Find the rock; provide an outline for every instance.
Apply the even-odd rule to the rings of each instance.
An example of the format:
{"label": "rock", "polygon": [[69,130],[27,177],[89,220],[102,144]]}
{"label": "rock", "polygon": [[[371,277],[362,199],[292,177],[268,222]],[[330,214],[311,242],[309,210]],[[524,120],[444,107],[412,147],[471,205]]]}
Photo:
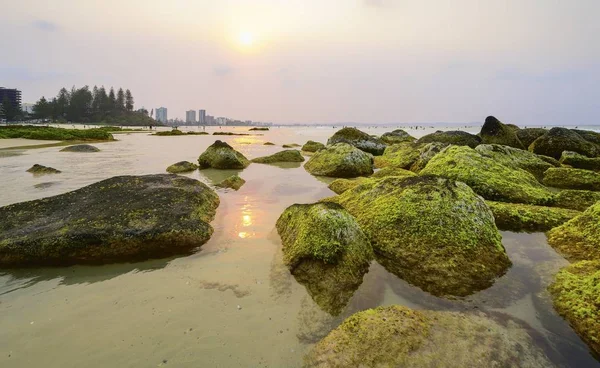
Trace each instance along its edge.
{"label": "rock", "polygon": [[294,143],[290,144],[285,144],[281,147],[286,148],[292,148],[301,147],[301,145]]}
{"label": "rock", "polygon": [[530,205],[486,201],[494,216],[495,222],[499,229],[504,231],[527,232],[542,232],[547,231],[566,222],[580,214],[581,212],[569,209]]}
{"label": "rock", "polygon": [[432,158],[449,145],[446,143],[439,143],[435,142],[433,143],[429,143],[418,149],[418,156],[415,162],[411,165],[410,170],[414,172],[420,172],[427,164]]}
{"label": "rock", "polygon": [[384,133],[381,137],[381,141],[387,144],[393,144],[407,142],[413,142],[417,139],[410,135],[405,131],[401,129],[398,129],[391,132]]}
{"label": "rock", "polygon": [[339,143],[327,147],[314,153],[303,167],[311,174],[324,176],[348,178],[373,174],[373,160],[370,155],[346,143]]}
{"label": "rock", "polygon": [[382,155],[386,147],[385,143],[379,139],[371,136],[355,128],[343,128],[335,133],[333,136],[328,139],[327,144],[329,146],[338,143],[347,143],[361,150],[377,156]]}
{"label": "rock", "polygon": [[405,143],[395,144],[387,147],[382,156],[376,156],[374,159],[374,163],[376,168],[392,167],[408,169],[418,160],[421,154],[419,150],[426,145],[406,142]]}
{"label": "rock", "polygon": [[430,160],[426,166],[419,174],[424,175],[436,175],[464,182],[468,185],[478,194],[489,200],[508,202],[544,205],[551,202],[553,195],[548,189],[538,182],[532,174],[520,168],[506,166],[488,157],[483,156],[477,151],[468,147],[460,146],[449,146]]}
{"label": "rock", "polygon": [[589,142],[594,143],[592,144],[600,145],[600,133],[592,131],[586,130],[574,129],[570,129],[574,132],[581,136],[581,137]]}
{"label": "rock", "polygon": [[539,154],[552,157],[559,160],[563,151],[570,151],[582,154],[588,157],[597,157],[600,153],[600,147],[584,139],[574,131],[564,128],[555,127],[534,141],[529,147],[529,151]]}
{"label": "rock", "polygon": [[571,209],[580,211],[584,211],[598,201],[600,201],[600,192],[589,191],[587,190],[574,190],[566,189],[556,193],[552,202],[552,206]]}
{"label": "rock", "polygon": [[537,155],[528,151],[506,146],[495,144],[483,144],[478,146],[475,150],[484,157],[488,157],[501,164],[511,168],[517,167],[527,171],[534,175],[539,182],[543,179],[544,173],[548,168],[560,166],[558,162],[554,165],[541,158]]}
{"label": "rock", "polygon": [[274,143],[270,142],[266,142],[262,145],[276,145]]}
{"label": "rock", "polygon": [[61,173],[61,171],[53,168],[37,164],[35,164],[26,171],[28,172],[39,175],[44,174],[56,174]]}
{"label": "rock", "polygon": [[218,183],[216,186],[222,188],[228,188],[236,190],[236,191],[240,189],[246,182],[245,180],[240,177],[236,174],[237,175],[233,175]]}
{"label": "rock", "polygon": [[361,227],[369,237],[376,253],[390,261],[386,268],[401,278],[437,296],[464,296],[491,286],[496,278],[504,274],[511,264],[501,243],[501,237],[494,222],[494,217],[482,198],[478,196],[464,183],[432,176],[414,177],[389,177],[356,187],[328,200],[341,204],[351,214],[356,218]]}
{"label": "rock", "polygon": [[505,126],[516,132],[516,131],[520,130],[520,127],[516,126],[518,125],[512,124],[505,124]]}
{"label": "rock", "polygon": [[600,261],[600,201],[585,210],[583,213],[562,225],[554,228],[547,233],[549,244],[566,258],[571,261],[590,260],[596,260]]}
{"label": "rock", "polygon": [[252,127],[254,128],[250,128],[249,131],[269,131],[269,128],[267,127]]}
{"label": "rock", "polygon": [[309,140],[301,149],[302,151],[311,152],[315,152],[321,149],[325,148],[325,145],[319,142],[314,142],[316,141]]}
{"label": "rock", "polygon": [[369,265],[374,256],[369,241],[353,217],[337,204],[324,202],[315,204],[296,204],[287,208],[277,221],[276,227],[283,244],[284,262],[299,283],[303,284],[315,302],[323,309],[333,315],[339,314],[362,282],[363,275],[368,271]]}
{"label": "rock", "polygon": [[498,120],[498,119],[492,116],[488,116],[485,121],[479,134],[482,144],[498,144],[512,147],[520,149],[526,149],[526,148],[519,139],[514,129],[512,129]]}
{"label": "rock", "polygon": [[474,148],[481,143],[481,139],[477,136],[463,131],[436,131],[436,132],[426,135],[417,140],[417,143],[431,143],[435,142],[439,143],[443,143],[461,146],[468,146]]}
{"label": "rock", "polygon": [[561,270],[556,276],[555,282],[548,288],[553,298],[553,304],[558,313],[565,318],[577,333],[588,345],[593,352],[600,355],[600,304],[598,300],[600,293],[600,261],[582,261],[571,265]]}
{"label": "rock", "polygon": [[198,169],[198,165],[195,164],[188,161],[181,161],[167,167],[166,171],[170,173],[179,173],[193,171],[197,169]]}
{"label": "rock", "polygon": [[209,223],[213,218],[220,201],[215,192],[203,183],[183,176],[164,174],[163,175],[123,176],[113,177],[65,194],[27,202],[19,203],[0,208],[0,266],[10,267],[40,265],[59,265],[132,261],[188,253],[205,243],[212,234],[213,230]]}
{"label": "rock", "polygon": [[96,147],[91,145],[85,144],[80,144],[82,145],[78,145],[68,146],[60,150],[60,152],[98,152],[101,150]]}
{"label": "rock", "polygon": [[384,168],[379,170],[373,174],[370,178],[382,178],[392,176],[397,176],[401,177],[410,176],[418,176],[414,172],[400,168],[390,167],[386,167]]}
{"label": "rock", "polygon": [[544,174],[543,182],[545,185],[557,188],[600,191],[600,174],[592,171],[580,169],[566,168],[549,168]]}
{"label": "rock", "polygon": [[363,183],[369,182],[373,179],[362,177],[351,179],[337,179],[328,185],[328,188],[337,194],[340,194],[359,185]]}
{"label": "rock", "polygon": [[600,171],[600,158],[590,158],[575,152],[567,151],[563,151],[563,152],[559,161],[561,164],[570,166],[575,168],[591,170]]}
{"label": "rock", "polygon": [[200,169],[210,168],[221,169],[242,169],[247,167],[251,162],[242,154],[234,149],[226,143],[218,140],[206,149],[206,151],[198,158]]}
{"label": "rock", "polygon": [[300,151],[296,150],[286,150],[279,152],[269,156],[260,157],[250,160],[255,163],[259,163],[266,164],[282,162],[304,162],[305,160]]}
{"label": "rock", "polygon": [[521,142],[525,148],[529,147],[535,140],[548,132],[548,130],[543,128],[523,128],[525,129],[520,129],[515,132],[518,138]]}
{"label": "rock", "polygon": [[555,367],[532,336],[532,328],[527,328],[517,321],[496,319],[481,313],[464,313],[444,311],[412,310],[402,306],[394,305],[359,312],[351,316],[312,348],[305,358],[304,368],[387,367],[464,367],[468,368],[491,367],[508,367],[515,366],[531,368]]}

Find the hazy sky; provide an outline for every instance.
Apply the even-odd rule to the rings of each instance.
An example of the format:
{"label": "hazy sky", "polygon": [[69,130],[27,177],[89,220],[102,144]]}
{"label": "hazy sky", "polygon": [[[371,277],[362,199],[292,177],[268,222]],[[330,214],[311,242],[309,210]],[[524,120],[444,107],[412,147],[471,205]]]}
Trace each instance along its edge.
{"label": "hazy sky", "polygon": [[61,86],[99,85],[131,88],[138,108],[168,107],[170,117],[184,117],[185,110],[205,108],[210,115],[284,123],[299,122],[477,122],[492,114],[504,121],[519,124],[600,124],[600,0],[205,0],[36,0],[0,0],[0,85],[22,89],[25,102],[33,102],[43,95],[53,97]]}

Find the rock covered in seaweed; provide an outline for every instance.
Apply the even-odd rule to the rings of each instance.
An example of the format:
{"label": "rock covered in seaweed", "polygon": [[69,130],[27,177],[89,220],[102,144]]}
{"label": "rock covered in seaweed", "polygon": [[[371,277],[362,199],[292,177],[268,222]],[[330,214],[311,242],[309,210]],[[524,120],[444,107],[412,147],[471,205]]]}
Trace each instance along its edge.
{"label": "rock covered in seaweed", "polygon": [[488,116],[483,125],[479,134],[481,138],[482,143],[487,144],[498,144],[512,147],[520,149],[524,149],[526,148],[519,139],[515,130],[502,123],[498,119],[493,116]]}
{"label": "rock covered in seaweed", "polygon": [[304,158],[301,153],[297,150],[284,150],[269,156],[260,157],[250,160],[255,163],[259,163],[266,164],[284,162],[304,162]]}
{"label": "rock covered in seaweed", "polygon": [[385,143],[379,139],[371,136],[355,128],[344,128],[336,132],[333,136],[328,139],[327,144],[329,146],[338,143],[347,143],[361,150],[377,156],[382,155],[386,147]]}
{"label": "rock covered in seaweed", "polygon": [[542,155],[549,156],[559,160],[563,151],[570,151],[578,153],[588,157],[597,157],[600,153],[600,147],[586,140],[570,129],[555,127],[535,140],[529,147],[529,151]]}
{"label": "rock covered in seaweed", "polygon": [[187,253],[200,246],[209,239],[213,231],[210,225],[219,204],[219,198],[213,190],[199,181],[178,175],[165,174],[161,175],[127,176],[113,177],[65,194],[27,202],[19,203],[0,208],[0,265],[11,267],[27,265],[62,265],[84,263],[103,263],[138,260]]}
{"label": "rock covered in seaweed", "polygon": [[511,168],[520,168],[531,173],[540,181],[542,180],[545,171],[549,168],[559,166],[559,163],[552,164],[545,159],[531,152],[503,145],[493,144],[483,144],[478,146],[475,150],[484,157],[488,157],[499,163]]}
{"label": "rock covered in seaweed", "polygon": [[311,152],[315,152],[321,149],[325,148],[325,145],[319,142],[314,142],[316,141],[309,140],[308,142],[303,145],[301,149],[302,151]]}
{"label": "rock covered in seaweed", "polygon": [[56,174],[61,173],[61,171],[54,168],[38,164],[35,164],[26,171],[37,175],[48,174]]}
{"label": "rock covered in seaweed", "polygon": [[394,144],[406,142],[414,142],[416,139],[402,129],[398,129],[391,132],[387,132],[382,135],[380,140],[387,144]]}
{"label": "rock covered in seaweed", "polygon": [[591,191],[585,190],[577,190],[565,189],[555,194],[552,202],[552,206],[577,210],[580,211],[584,211],[598,201],[600,201],[600,192]]}
{"label": "rock covered in seaweed", "polygon": [[432,158],[449,145],[446,143],[432,142],[425,145],[418,149],[418,155],[416,161],[410,166],[410,170],[414,172],[420,172],[427,164]]}
{"label": "rock covered in seaweed", "polygon": [[600,171],[600,158],[590,158],[586,156],[579,154],[575,152],[567,151],[563,151],[563,152],[559,161],[561,164],[570,166],[574,168],[585,169],[589,170]]}
{"label": "rock covered in seaweed", "polygon": [[347,178],[369,175],[373,173],[373,161],[372,156],[346,143],[337,143],[316,152],[307,162],[304,167],[310,174],[323,176]]}
{"label": "rock covered in seaweed", "polygon": [[598,202],[583,212],[583,213],[562,225],[554,228],[547,233],[548,237],[548,243],[555,249],[571,261],[588,260],[600,260],[600,202]]}
{"label": "rock covered in seaweed", "polygon": [[419,149],[423,147],[426,144],[419,144],[407,142],[391,145],[386,148],[382,156],[375,156],[374,161],[376,168],[392,167],[408,169],[419,159],[420,155]]}
{"label": "rock covered in seaweed", "polygon": [[509,203],[486,201],[494,216],[496,224],[500,230],[520,232],[540,232],[547,231],[566,222],[582,213],[574,210],[561,208]]}
{"label": "rock covered in seaweed", "polygon": [[247,167],[251,163],[243,154],[233,149],[228,143],[218,140],[206,149],[206,151],[198,158],[200,169],[210,168],[221,169],[242,169]]}
{"label": "rock covered in seaweed", "polygon": [[543,128],[524,128],[516,131],[517,138],[519,139],[525,148],[528,148],[535,140],[548,132],[548,130]]}
{"label": "rock covered in seaweed", "polygon": [[559,188],[600,191],[600,173],[582,169],[566,168],[563,167],[559,168],[549,168],[544,174],[543,183],[548,186]]}
{"label": "rock covered in seaweed", "polygon": [[237,191],[238,190],[247,182],[236,174],[225,179],[217,184],[216,183],[216,187],[233,189]]}
{"label": "rock covered in seaweed", "polygon": [[477,136],[463,131],[436,131],[436,132],[426,135],[420,138],[416,143],[431,143],[435,142],[439,143],[443,143],[461,146],[468,146],[474,148],[481,143],[481,139]]}
{"label": "rock covered in seaweed", "polygon": [[86,144],[80,144],[82,145],[78,145],[68,146],[60,150],[60,152],[87,152],[85,153],[94,152],[98,152],[101,150],[100,149],[94,146]]}
{"label": "rock covered in seaweed", "polygon": [[170,173],[178,173],[194,171],[194,170],[198,169],[198,165],[188,161],[180,161],[167,167],[166,171]]}
{"label": "rock covered in seaweed", "polygon": [[373,179],[362,177],[351,179],[347,179],[341,178],[335,180],[328,185],[328,188],[337,194],[341,194],[346,191],[364,183],[370,182]]}
{"label": "rock covered in seaweed", "polygon": [[412,171],[410,171],[405,169],[393,167],[386,167],[384,168],[379,170],[369,177],[372,178],[382,178],[392,176],[397,176],[401,177],[408,176],[418,176]]}

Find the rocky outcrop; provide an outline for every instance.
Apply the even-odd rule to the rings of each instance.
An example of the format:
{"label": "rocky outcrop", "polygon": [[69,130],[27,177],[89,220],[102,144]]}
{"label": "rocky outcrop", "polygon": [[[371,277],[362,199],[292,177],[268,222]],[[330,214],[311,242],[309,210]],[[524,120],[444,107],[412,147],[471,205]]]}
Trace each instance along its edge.
{"label": "rocky outcrop", "polygon": [[170,173],[180,173],[193,171],[197,169],[198,169],[198,165],[188,161],[180,161],[167,167],[166,171]]}
{"label": "rocky outcrop", "polygon": [[543,179],[544,173],[547,169],[561,165],[557,161],[554,165],[547,160],[531,152],[506,146],[495,144],[482,144],[475,149],[478,153],[510,168],[520,168],[531,173],[540,181]]}
{"label": "rocky outcrop", "polygon": [[500,230],[519,232],[544,232],[562,224],[581,214],[581,212],[573,210],[561,208],[509,203],[486,201],[494,216],[496,224]]}
{"label": "rocky outcrop", "polygon": [[333,136],[328,139],[327,144],[329,146],[338,143],[347,143],[361,150],[377,156],[382,155],[386,147],[385,143],[379,139],[371,136],[355,128],[343,128],[335,133]]}
{"label": "rocky outcrop", "polygon": [[590,158],[586,156],[579,154],[575,152],[567,151],[563,151],[563,152],[559,161],[561,164],[570,166],[574,168],[584,169],[589,170],[600,171],[600,158]]}
{"label": "rocky outcrop", "polygon": [[405,131],[401,129],[398,129],[391,132],[387,132],[382,135],[380,140],[387,144],[394,144],[406,142],[413,142],[417,140]]}
{"label": "rocky outcrop", "polygon": [[346,191],[355,187],[362,184],[371,182],[373,179],[362,177],[351,179],[337,179],[332,182],[328,185],[328,188],[337,194],[341,194]]}
{"label": "rocky outcrop", "polygon": [[382,156],[375,156],[374,161],[375,167],[379,168],[392,167],[406,169],[410,169],[413,164],[418,160],[421,154],[419,150],[426,145],[407,142],[405,143],[395,144],[387,147]]}
{"label": "rocky outcrop", "polygon": [[573,219],[558,227],[554,228],[547,233],[548,237],[548,243],[570,261],[591,260],[595,260],[600,261],[600,202],[598,202]]}
{"label": "rocky outcrop", "polygon": [[488,116],[483,125],[479,134],[482,143],[487,144],[497,144],[522,149],[526,148],[518,138],[515,130],[502,123],[496,118],[492,116]]}
{"label": "rocky outcrop", "polygon": [[417,140],[417,143],[443,143],[461,146],[468,146],[474,148],[481,143],[481,139],[477,136],[463,131],[436,131],[436,132],[426,135]]}
{"label": "rocky outcrop", "polygon": [[370,178],[382,178],[392,176],[397,176],[401,177],[408,176],[418,176],[414,172],[400,168],[391,167],[387,167],[382,169],[381,169],[374,173]]}
{"label": "rocky outcrop", "polygon": [[600,192],[591,191],[585,190],[575,190],[565,189],[555,194],[552,202],[552,206],[571,209],[580,211],[584,211],[598,201],[600,201]]}
{"label": "rocky outcrop", "polygon": [[260,157],[250,160],[255,163],[269,164],[273,163],[288,162],[304,162],[304,158],[301,153],[297,150],[286,150],[279,152],[269,156]]}
{"label": "rocky outcrop", "polygon": [[240,177],[236,174],[231,176],[216,184],[215,186],[221,188],[227,188],[236,190],[236,191],[240,189],[246,182],[245,180]]}
{"label": "rocky outcrop", "polygon": [[570,151],[578,153],[588,157],[597,157],[600,153],[600,147],[586,140],[574,131],[565,128],[555,127],[534,141],[529,147],[529,151],[542,155],[549,156],[559,160],[563,151]]}
{"label": "rocky outcrop", "polygon": [[347,178],[369,175],[373,173],[373,161],[372,156],[346,143],[337,143],[316,152],[306,163],[304,167],[310,174],[323,176]]}
{"label": "rocky outcrop", "polygon": [[517,138],[519,139],[525,148],[529,147],[536,139],[542,136],[548,132],[548,130],[543,128],[524,128],[516,131]]}
{"label": "rocky outcrop", "polygon": [[37,164],[35,164],[26,171],[36,175],[51,174],[56,174],[61,173],[61,171],[53,168]]}
{"label": "rocky outcrop", "polygon": [[302,151],[311,152],[315,152],[321,149],[325,148],[325,145],[319,142],[314,142],[316,141],[309,140],[308,142],[303,145],[301,149]]}
{"label": "rocky outcrop", "polygon": [[198,158],[200,169],[210,168],[221,169],[242,169],[247,167],[251,162],[242,154],[234,149],[228,144],[219,140],[218,140],[206,149],[206,151]]}
{"label": "rocky outcrop", "polygon": [[600,191],[600,173],[581,169],[566,168],[552,168],[547,170],[544,174],[543,182],[545,185],[557,188]]}
{"label": "rocky outcrop", "polygon": [[86,144],[82,144],[80,145],[75,145],[66,147],[60,150],[60,152],[87,152],[85,153],[94,152],[98,152],[101,150],[100,149],[94,146]]}

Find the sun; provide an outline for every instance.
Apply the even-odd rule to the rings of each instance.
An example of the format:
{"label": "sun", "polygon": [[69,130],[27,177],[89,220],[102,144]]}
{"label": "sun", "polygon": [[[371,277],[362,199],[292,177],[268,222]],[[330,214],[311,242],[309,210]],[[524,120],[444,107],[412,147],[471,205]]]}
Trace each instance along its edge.
{"label": "sun", "polygon": [[239,36],[239,40],[242,45],[248,47],[253,45],[254,41],[254,36],[249,32],[241,32]]}

